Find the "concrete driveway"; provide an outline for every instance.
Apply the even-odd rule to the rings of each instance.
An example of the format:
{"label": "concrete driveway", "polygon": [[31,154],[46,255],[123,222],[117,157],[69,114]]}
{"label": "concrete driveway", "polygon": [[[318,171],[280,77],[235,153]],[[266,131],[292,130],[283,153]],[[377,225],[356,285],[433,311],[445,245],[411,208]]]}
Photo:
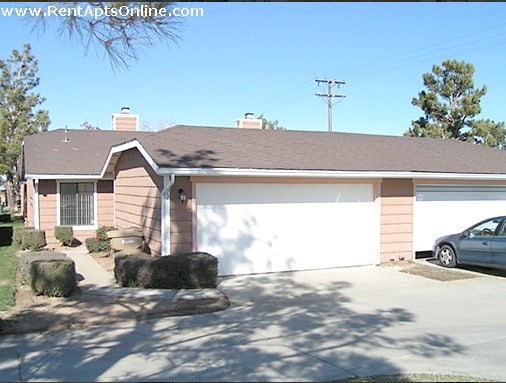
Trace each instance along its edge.
{"label": "concrete driveway", "polygon": [[506,381],[506,278],[484,274],[477,278],[442,282],[404,273],[388,268],[367,266],[313,271],[244,276],[224,278],[218,287],[230,297],[231,307],[223,311],[209,314],[106,325],[80,330],[4,337],[0,338],[0,378],[6,381],[323,381],[379,374],[417,373],[435,373],[479,376],[500,381]]}

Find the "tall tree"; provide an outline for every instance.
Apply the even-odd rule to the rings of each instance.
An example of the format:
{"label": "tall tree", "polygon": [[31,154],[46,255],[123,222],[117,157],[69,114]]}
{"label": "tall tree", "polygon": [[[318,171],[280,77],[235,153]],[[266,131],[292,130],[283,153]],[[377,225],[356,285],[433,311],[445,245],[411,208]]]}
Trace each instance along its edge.
{"label": "tall tree", "polygon": [[480,99],[486,92],[486,85],[479,89],[475,89],[473,80],[474,68],[473,64],[452,60],[447,60],[442,63],[442,66],[434,65],[431,73],[423,73],[423,83],[427,89],[418,93],[418,97],[412,98],[412,104],[421,108],[425,116],[412,123],[412,128],[408,131],[409,135],[419,136],[423,135],[436,136],[441,135],[441,138],[453,138],[462,139],[470,125],[470,121],[473,117],[481,112]]}
{"label": "tall tree", "polygon": [[412,98],[412,104],[421,108],[425,115],[412,122],[411,128],[403,134],[406,136],[446,138],[455,139],[498,147],[503,147],[505,140],[504,123],[499,123],[489,120],[476,120],[475,116],[481,113],[480,99],[486,94],[487,89],[485,85],[480,88],[475,87],[473,77],[475,69],[472,64],[456,60],[444,60],[441,66],[434,65],[431,73],[423,73],[423,83],[427,89],[419,92],[418,97]]}
{"label": "tall tree", "polygon": [[267,120],[262,113],[257,118],[262,120],[262,129],[277,129],[284,130],[286,129],[282,126],[280,126],[278,120]]}
{"label": "tall tree", "polygon": [[485,145],[491,147],[496,147],[502,149],[506,149],[506,130],[504,122],[496,122],[489,119],[484,120],[479,120],[471,122],[471,130],[469,136],[468,141],[472,141],[476,143]]}
{"label": "tall tree", "polygon": [[0,132],[2,140],[0,144],[0,173],[6,175],[8,205],[12,208],[16,208],[16,196],[19,190],[19,170],[18,162],[21,152],[21,146],[23,138],[28,135],[47,130],[50,122],[48,111],[36,108],[46,100],[41,95],[32,91],[39,85],[39,78],[37,77],[38,67],[37,61],[31,52],[30,44],[25,44],[22,51],[13,50],[11,56],[5,60],[0,60]]}
{"label": "tall tree", "polygon": [[[91,46],[104,51],[109,58],[114,69],[128,68],[131,60],[137,61],[142,48],[151,46],[157,41],[178,43],[179,39],[179,27],[181,23],[180,19],[174,15],[174,2],[49,2],[45,8],[45,16],[41,13],[34,21],[33,30],[40,30],[45,31],[50,21],[58,23],[57,32],[60,36],[83,45],[86,54]],[[64,12],[66,17],[53,17],[47,10],[55,12]]]}

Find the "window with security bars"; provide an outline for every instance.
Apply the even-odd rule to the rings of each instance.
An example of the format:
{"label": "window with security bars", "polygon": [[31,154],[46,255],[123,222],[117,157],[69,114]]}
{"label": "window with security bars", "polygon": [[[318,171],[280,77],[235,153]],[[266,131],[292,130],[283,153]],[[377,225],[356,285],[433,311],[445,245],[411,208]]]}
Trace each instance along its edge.
{"label": "window with security bars", "polygon": [[94,183],[87,182],[89,183],[60,183],[60,225],[65,226],[94,225]]}

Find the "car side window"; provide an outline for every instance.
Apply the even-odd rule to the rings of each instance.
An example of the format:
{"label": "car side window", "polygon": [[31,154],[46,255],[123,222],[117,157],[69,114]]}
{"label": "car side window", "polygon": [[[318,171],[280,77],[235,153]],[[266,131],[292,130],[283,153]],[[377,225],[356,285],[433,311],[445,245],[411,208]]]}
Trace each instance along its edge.
{"label": "car side window", "polygon": [[473,227],[469,230],[471,239],[472,237],[481,236],[479,237],[486,236],[493,236],[496,232],[497,227],[501,221],[501,219],[492,219],[481,223]]}
{"label": "car side window", "polygon": [[504,221],[502,222],[497,235],[499,236],[506,237],[506,220],[502,220]]}

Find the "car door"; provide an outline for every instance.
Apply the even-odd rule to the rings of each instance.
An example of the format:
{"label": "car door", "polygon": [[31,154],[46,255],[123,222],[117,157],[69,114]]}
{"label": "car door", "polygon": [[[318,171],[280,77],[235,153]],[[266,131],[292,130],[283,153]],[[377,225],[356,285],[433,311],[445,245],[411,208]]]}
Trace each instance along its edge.
{"label": "car door", "polygon": [[491,266],[495,267],[506,268],[506,218],[501,223],[497,232],[497,235],[491,239]]}
{"label": "car door", "polygon": [[491,247],[492,239],[495,238],[499,224],[502,222],[502,218],[494,218],[481,222],[465,231],[461,237],[458,244],[457,255],[460,263],[479,265],[487,265],[491,264]]}

